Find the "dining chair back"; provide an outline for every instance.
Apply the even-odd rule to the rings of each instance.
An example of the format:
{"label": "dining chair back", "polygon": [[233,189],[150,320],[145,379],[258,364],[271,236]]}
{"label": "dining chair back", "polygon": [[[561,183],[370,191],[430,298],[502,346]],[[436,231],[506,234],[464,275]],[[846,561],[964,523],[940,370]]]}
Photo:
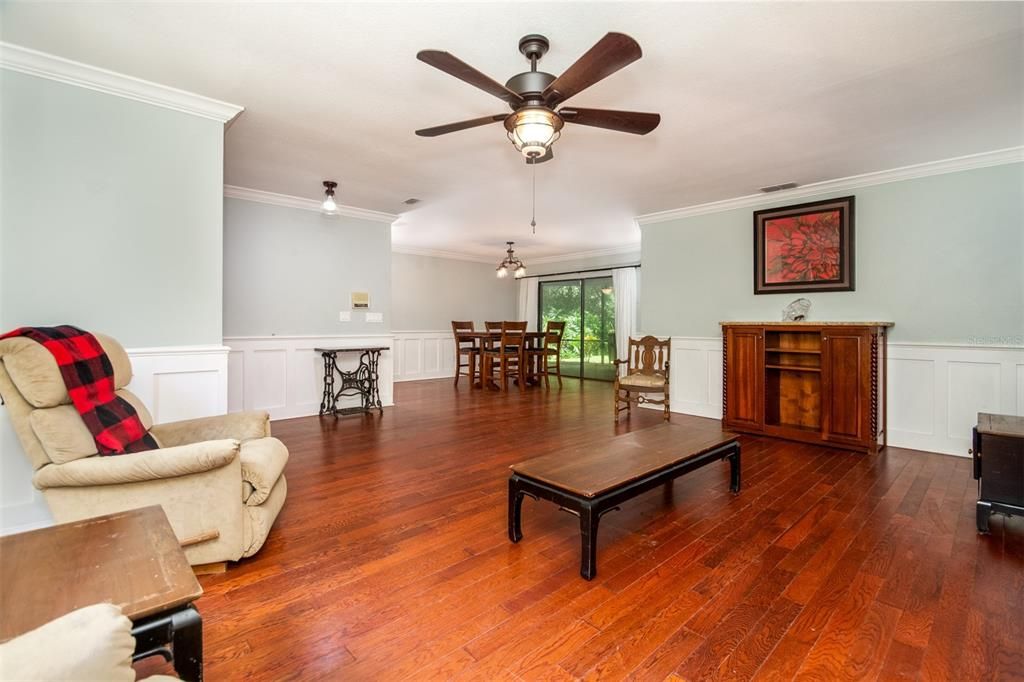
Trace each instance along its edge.
{"label": "dining chair back", "polygon": [[550,320],[546,322],[544,338],[541,347],[530,351],[532,363],[536,365],[535,371],[543,378],[546,387],[550,387],[550,376],[553,372],[558,380],[560,388],[562,384],[562,377],[560,367],[561,346],[566,324],[564,321],[556,321]]}
{"label": "dining chair back", "polygon": [[490,379],[495,368],[498,370],[501,390],[507,390],[509,378],[515,378],[521,391],[525,389],[525,362],[527,321],[505,321],[500,324],[500,332],[497,344],[484,349],[484,376]]}
{"label": "dining chair back", "polygon": [[[454,385],[458,386],[460,376],[464,375],[462,369],[466,370],[465,375],[469,377],[471,385],[473,383],[477,362],[480,352],[480,347],[473,336],[467,336],[467,334],[473,334],[475,330],[473,321],[451,321],[455,344],[455,368]],[[461,362],[465,357],[466,363]]]}

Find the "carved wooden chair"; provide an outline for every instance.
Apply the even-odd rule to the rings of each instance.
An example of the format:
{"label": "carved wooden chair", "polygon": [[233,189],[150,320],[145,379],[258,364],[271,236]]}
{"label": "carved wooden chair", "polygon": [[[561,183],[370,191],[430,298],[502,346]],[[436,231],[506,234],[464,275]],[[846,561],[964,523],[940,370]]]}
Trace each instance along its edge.
{"label": "carved wooden chair", "polygon": [[[455,344],[455,369],[454,386],[458,386],[460,376],[467,375],[472,386],[477,367],[477,362],[481,349],[477,346],[474,338],[465,336],[463,334],[475,332],[474,323],[470,321],[451,321]],[[462,363],[462,358],[466,358],[466,364]],[[466,368],[465,374],[461,371]]]}
{"label": "carved wooden chair", "polygon": [[[616,367],[614,415],[617,421],[621,411],[630,411],[633,404],[639,405],[646,403],[664,405],[664,420],[670,420],[670,397],[669,374],[670,339],[660,339],[649,335],[639,339],[629,338],[627,359],[613,361]],[[652,398],[647,394],[662,394],[661,399]],[[625,365],[625,374],[620,371],[621,365]]]}

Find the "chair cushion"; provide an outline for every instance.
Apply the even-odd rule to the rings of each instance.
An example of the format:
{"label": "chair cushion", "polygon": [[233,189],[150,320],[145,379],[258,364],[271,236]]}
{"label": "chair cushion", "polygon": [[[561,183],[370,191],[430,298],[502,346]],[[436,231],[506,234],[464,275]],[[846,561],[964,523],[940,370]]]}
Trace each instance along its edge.
{"label": "chair cushion", "polygon": [[0,645],[0,679],[25,681],[82,680],[94,680],[134,682],[135,672],[130,663],[136,642],[131,634],[132,623],[122,612],[120,607],[107,603],[101,603],[75,610]]}
{"label": "chair cushion", "polygon": [[665,376],[657,375],[633,374],[619,379],[619,386],[624,387],[649,388],[659,388],[665,385]]}
{"label": "chair cushion", "polygon": [[266,499],[282,474],[289,455],[288,450],[280,440],[272,437],[243,441],[240,453],[243,488],[243,500],[248,507],[262,504]]}
{"label": "chair cushion", "polygon": [[[51,352],[37,342],[24,337],[13,337],[0,341],[0,356],[11,379],[26,401],[34,407],[52,407],[71,402],[58,365]],[[115,390],[123,388],[131,381],[132,373],[129,357],[120,343],[105,334],[93,333],[108,356],[114,369]]]}
{"label": "chair cushion", "polygon": [[[29,415],[29,424],[52,463],[61,464],[97,454],[98,450],[94,439],[85,423],[73,405],[67,404],[53,407],[35,409]],[[151,415],[140,399],[127,390],[119,390],[116,394],[131,404],[135,409],[144,427],[148,430],[153,426]]]}

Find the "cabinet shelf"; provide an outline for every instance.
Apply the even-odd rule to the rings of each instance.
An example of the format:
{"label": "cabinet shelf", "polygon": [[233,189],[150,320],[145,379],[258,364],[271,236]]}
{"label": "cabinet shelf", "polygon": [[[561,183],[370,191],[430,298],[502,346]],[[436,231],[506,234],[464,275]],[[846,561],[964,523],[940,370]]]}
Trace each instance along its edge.
{"label": "cabinet shelf", "polygon": [[770,369],[790,371],[809,372],[813,372],[820,373],[821,371],[820,367],[789,365],[765,364],[766,369]]}
{"label": "cabinet shelf", "polygon": [[765,349],[766,352],[775,353],[800,354],[804,354],[821,355],[821,350],[804,349],[772,347],[770,347]]}

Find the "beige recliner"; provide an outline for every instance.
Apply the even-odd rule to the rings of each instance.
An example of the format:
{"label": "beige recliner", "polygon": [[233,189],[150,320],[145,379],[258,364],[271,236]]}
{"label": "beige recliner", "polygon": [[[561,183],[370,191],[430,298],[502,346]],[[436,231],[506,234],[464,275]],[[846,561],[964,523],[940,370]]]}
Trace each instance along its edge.
{"label": "beige recliner", "polygon": [[94,334],[113,363],[116,394],[131,403],[161,447],[151,451],[100,457],[92,436],[70,400],[57,364],[48,350],[30,339],[19,337],[0,340],[0,392],[18,437],[34,469],[33,484],[41,491],[56,521],[61,523],[160,503],[180,541],[220,533],[218,537],[186,546],[185,552],[192,565],[236,560],[253,555],[263,544],[285,500],[287,488],[283,471],[289,455],[283,443],[270,436],[269,416],[264,412],[247,412],[154,425],[147,407],[125,387],[133,375],[128,355],[117,341],[103,334]]}

